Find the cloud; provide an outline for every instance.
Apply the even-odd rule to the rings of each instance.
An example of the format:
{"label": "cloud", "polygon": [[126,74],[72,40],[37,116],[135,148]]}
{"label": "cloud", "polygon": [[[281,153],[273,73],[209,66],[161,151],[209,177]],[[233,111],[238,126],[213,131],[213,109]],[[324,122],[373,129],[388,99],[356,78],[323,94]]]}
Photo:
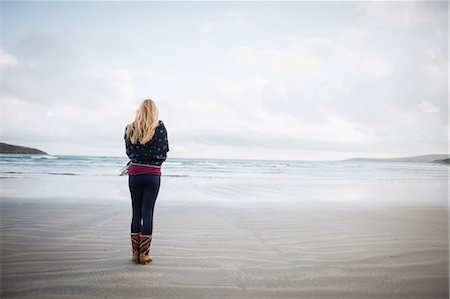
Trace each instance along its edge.
{"label": "cloud", "polygon": [[[4,136],[5,140],[20,140],[23,144],[40,143],[48,145],[55,144],[45,149],[51,152],[53,148],[61,148],[61,144],[76,144],[85,148],[106,148],[110,149],[105,154],[111,153],[111,148],[115,148],[114,152],[119,153],[122,149],[122,140],[124,128],[136,107],[125,104],[118,99],[105,102],[99,109],[93,109],[87,106],[68,105],[50,106],[30,103],[10,96],[5,96],[3,102],[3,116]],[[67,146],[66,153],[74,153],[72,146]],[[89,152],[82,152],[81,154],[89,154]]]}
{"label": "cloud", "polygon": [[[263,98],[272,109],[279,112],[286,113],[311,122],[319,122],[324,119],[324,112],[331,111],[338,109],[337,111],[354,113],[359,104],[348,99],[349,93],[360,85],[373,86],[373,82],[387,80],[394,74],[394,68],[390,61],[386,61],[381,55],[374,57],[363,52],[349,48],[338,40],[330,39],[306,39],[302,41],[296,41],[284,48],[255,48],[248,47],[235,49],[231,52],[236,64],[246,66],[248,70],[257,74],[266,82]],[[368,104],[367,97],[362,90],[360,95],[365,97],[364,102]],[[375,102],[371,102],[375,105],[380,106]]]}
{"label": "cloud", "polygon": [[[332,32],[299,29],[287,33],[277,22],[260,25],[249,11],[234,13],[230,9],[212,21],[184,20],[193,37],[187,44],[185,36],[165,32],[156,39],[129,31],[126,40],[142,45],[125,53],[118,51],[100,51],[109,48],[99,42],[91,45],[48,31],[30,31],[13,39],[3,51],[6,61],[4,88],[4,107],[5,139],[41,143],[58,152],[67,144],[66,154],[78,151],[107,152],[123,155],[122,133],[125,125],[131,121],[141,100],[150,97],[156,101],[169,132],[172,156],[271,158],[343,158],[352,155],[394,155],[427,153],[446,148],[447,106],[447,43],[439,34],[444,25],[434,3],[429,7],[425,4],[377,4],[354,3],[356,17]],[[423,7],[427,11],[417,20],[411,20]],[[205,43],[206,36],[214,41]],[[268,9],[264,16],[271,15]]]}
{"label": "cloud", "polygon": [[0,63],[1,67],[5,69],[14,67],[15,66],[18,64],[17,58],[13,55],[0,48]]}
{"label": "cloud", "polygon": [[206,22],[202,23],[199,29],[200,32],[204,34],[207,33],[213,32],[215,29],[215,23],[208,21],[204,21]]}
{"label": "cloud", "polygon": [[[444,54],[445,42],[434,40],[434,35],[428,33],[429,43],[425,45],[419,43],[417,48],[410,48],[411,42],[417,42],[423,31],[406,36],[407,46],[385,47],[382,38],[374,48],[371,43],[355,45],[355,38],[372,38],[380,33],[377,28],[366,27],[359,36],[349,35],[345,32],[334,38],[321,38],[293,39],[287,47],[242,47],[231,51],[237,66],[245,66],[248,72],[255,74],[265,83],[261,92],[263,105],[274,114],[280,114],[285,123],[290,116],[293,121],[288,124],[286,130],[295,131],[296,140],[291,139],[291,145],[305,146],[301,141],[308,140],[308,144],[319,149],[324,149],[323,142],[329,141],[328,147],[337,150],[344,148],[350,151],[355,148],[352,144],[359,144],[375,149],[396,152],[402,149],[414,147],[419,152],[425,149],[429,150],[431,143],[445,149],[447,120],[444,114],[439,114],[440,118],[431,120],[414,111],[418,105],[433,115],[446,106],[446,58]],[[416,143],[423,138],[420,134],[424,131],[428,131],[427,146]],[[420,104],[423,98],[431,96],[434,100],[427,104]],[[237,85],[233,87],[244,95],[246,86]],[[296,130],[292,128],[306,128],[306,130]],[[257,115],[265,115],[261,111]]]}
{"label": "cloud", "polygon": [[120,100],[124,103],[131,103],[136,96],[136,87],[135,76],[131,70],[122,68],[110,70],[111,84],[116,90],[117,95]]}
{"label": "cloud", "polygon": [[434,114],[439,112],[439,108],[437,106],[430,102],[426,100],[422,100],[422,102],[418,105],[421,110],[427,114]]}
{"label": "cloud", "polygon": [[380,1],[360,1],[355,3],[357,9],[363,12],[367,18],[369,17],[378,24],[382,26],[396,26],[406,28],[406,27],[421,26],[427,24],[431,24],[435,25],[437,21],[444,16],[447,9],[445,1],[427,2],[404,2],[390,1],[386,2]]}
{"label": "cloud", "polygon": [[362,66],[370,73],[380,78],[392,76],[394,72],[393,67],[391,64],[369,58],[368,58],[362,62]]}
{"label": "cloud", "polygon": [[[21,46],[29,45],[32,49],[23,48],[19,53],[25,63],[13,71],[5,72],[5,93],[3,109],[3,121],[5,128],[4,139],[9,140],[20,140],[27,143],[39,141],[49,147],[48,151],[59,150],[63,147],[57,145],[63,142],[79,145],[73,147],[69,145],[66,152],[74,153],[73,148],[92,148],[96,153],[98,148],[106,147],[115,154],[120,154],[122,150],[122,133],[125,125],[131,121],[139,102],[153,93],[149,94],[149,85],[154,90],[153,84],[163,86],[168,90],[173,89],[167,77],[163,76],[156,81],[157,76],[146,73],[135,72],[125,68],[115,68],[92,74],[85,69],[85,65],[72,66],[70,61],[65,61],[65,55],[52,55],[52,51],[60,51],[46,46],[44,50],[39,49],[41,45],[40,41],[60,45],[60,50],[65,51],[66,47],[63,42],[53,35],[47,34],[37,34],[37,36],[27,35],[24,40],[31,38],[33,42],[21,40]],[[54,61],[48,62],[52,56],[61,63],[62,67],[59,71],[52,70]],[[79,56],[72,48],[70,56]],[[73,69],[69,70],[63,66],[68,63]],[[42,51],[47,54],[35,54]],[[167,85],[160,84],[164,81]]]}
{"label": "cloud", "polygon": [[207,34],[213,32],[217,32],[223,34],[232,32],[236,34],[237,33],[254,32],[255,28],[253,24],[247,20],[249,17],[246,13],[242,12],[229,12],[213,21],[207,20],[201,23],[197,30],[202,34]]}
{"label": "cloud", "polygon": [[20,63],[13,68],[6,69],[4,76],[4,93],[33,104],[54,105],[78,104],[93,107],[98,107],[104,99],[111,98],[110,89],[105,75],[98,72],[93,74],[88,71],[89,63],[76,51],[74,46],[54,34],[37,32],[33,32],[25,35],[9,50]]}

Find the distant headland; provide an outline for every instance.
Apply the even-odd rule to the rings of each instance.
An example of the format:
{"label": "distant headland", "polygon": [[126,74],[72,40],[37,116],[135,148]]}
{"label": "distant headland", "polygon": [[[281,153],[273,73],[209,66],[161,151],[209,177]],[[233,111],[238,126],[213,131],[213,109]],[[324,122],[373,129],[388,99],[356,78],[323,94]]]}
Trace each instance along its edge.
{"label": "distant headland", "polygon": [[405,157],[391,158],[379,158],[381,159],[373,158],[355,158],[343,160],[344,161],[363,161],[386,162],[413,162],[426,163],[430,163],[449,164],[449,155],[447,154],[434,154],[430,155],[425,155]]}
{"label": "distant headland", "polygon": [[445,164],[449,165],[450,163],[450,162],[449,158],[445,158],[447,159],[438,159],[431,162],[436,163]]}
{"label": "distant headland", "polygon": [[47,153],[43,151],[33,148],[26,147],[8,144],[6,143],[0,143],[0,153],[3,154],[34,154],[47,155]]}

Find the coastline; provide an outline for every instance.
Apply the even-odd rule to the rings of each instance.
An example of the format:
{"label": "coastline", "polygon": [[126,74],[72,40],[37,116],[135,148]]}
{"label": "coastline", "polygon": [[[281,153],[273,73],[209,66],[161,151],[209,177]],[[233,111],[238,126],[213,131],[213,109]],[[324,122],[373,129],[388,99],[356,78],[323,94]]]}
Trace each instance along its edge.
{"label": "coastline", "polygon": [[21,200],[2,200],[1,223],[2,298],[184,298],[448,298],[448,207],[370,207],[343,205],[339,207],[326,205],[303,207],[299,204],[276,205],[267,203],[255,206],[247,205],[239,209],[225,204],[198,203],[189,205],[164,203],[157,203],[155,218],[155,232],[151,252],[155,260],[147,267],[130,262],[129,226],[130,208],[127,204],[75,203],[27,202],[25,198]]}

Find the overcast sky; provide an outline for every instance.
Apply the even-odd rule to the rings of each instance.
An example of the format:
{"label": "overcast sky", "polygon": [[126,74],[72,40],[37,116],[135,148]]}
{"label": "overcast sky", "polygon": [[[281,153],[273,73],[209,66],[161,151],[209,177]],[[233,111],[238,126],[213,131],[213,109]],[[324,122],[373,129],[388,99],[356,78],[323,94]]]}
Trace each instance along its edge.
{"label": "overcast sky", "polygon": [[168,130],[172,157],[243,158],[322,160],[356,157],[391,157],[447,152],[448,136],[447,80],[448,76],[448,9],[445,2],[55,2],[1,2],[1,63],[3,71],[2,106],[2,141],[39,148],[53,154],[124,155],[123,132],[125,125],[133,120],[139,103],[146,98],[154,98],[160,109],[160,116]]}

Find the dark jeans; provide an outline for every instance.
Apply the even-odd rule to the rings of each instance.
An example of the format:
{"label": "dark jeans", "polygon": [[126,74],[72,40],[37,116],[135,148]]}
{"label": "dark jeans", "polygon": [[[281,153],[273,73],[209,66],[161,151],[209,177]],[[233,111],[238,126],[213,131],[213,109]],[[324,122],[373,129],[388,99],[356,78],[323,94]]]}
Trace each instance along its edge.
{"label": "dark jeans", "polygon": [[149,174],[142,175],[137,175],[129,176],[129,187],[131,195],[132,205],[132,212],[131,233],[135,233],[140,232],[145,235],[151,235],[153,228],[153,216],[154,208],[160,186],[160,181],[161,177],[159,175]]}

